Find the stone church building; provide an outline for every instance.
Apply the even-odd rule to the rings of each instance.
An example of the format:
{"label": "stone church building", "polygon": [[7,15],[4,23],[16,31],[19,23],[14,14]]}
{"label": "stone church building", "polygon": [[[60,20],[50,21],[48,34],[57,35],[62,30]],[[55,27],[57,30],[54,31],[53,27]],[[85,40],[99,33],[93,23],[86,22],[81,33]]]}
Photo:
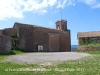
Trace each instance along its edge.
{"label": "stone church building", "polygon": [[60,20],[62,21],[57,21],[56,24],[56,29],[47,28],[43,27],[41,27],[34,25],[24,24],[15,22],[14,26],[12,27],[14,28],[8,28],[1,30],[0,31],[0,53],[3,53],[10,52],[12,48],[16,47],[21,50],[27,52],[41,52],[39,51],[48,52],[56,52],[71,51],[71,46],[70,31],[71,30],[67,29],[67,21],[65,20]]}

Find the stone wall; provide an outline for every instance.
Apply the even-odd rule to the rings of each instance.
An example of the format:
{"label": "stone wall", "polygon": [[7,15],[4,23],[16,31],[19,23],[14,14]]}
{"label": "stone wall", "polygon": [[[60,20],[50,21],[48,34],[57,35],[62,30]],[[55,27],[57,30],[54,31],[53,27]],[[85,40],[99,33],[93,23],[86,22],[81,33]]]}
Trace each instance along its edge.
{"label": "stone wall", "polygon": [[79,46],[78,45],[77,50],[82,52],[87,51],[91,51],[100,50],[100,46]]}
{"label": "stone wall", "polygon": [[82,38],[78,38],[78,44],[80,45],[84,44]]}
{"label": "stone wall", "polygon": [[60,51],[71,51],[71,42],[70,35],[70,31],[66,31],[68,32],[61,32],[60,35]]}
{"label": "stone wall", "polygon": [[50,35],[49,33],[49,51],[52,52],[59,52],[59,39],[60,35],[59,34],[55,34],[51,33]]}
{"label": "stone wall", "polygon": [[11,52],[12,42],[12,38],[8,36],[0,36],[0,53],[7,53]]}
{"label": "stone wall", "polygon": [[[78,38],[78,41],[79,45],[88,44],[100,43],[100,37],[86,37],[84,38],[83,36],[82,38]],[[86,40],[87,39],[89,40]]]}
{"label": "stone wall", "polygon": [[[30,26],[32,27],[20,27],[19,30],[19,39],[20,43],[19,48],[20,48],[26,51],[32,51],[37,52],[38,50],[38,45],[43,45],[43,50],[44,52],[48,52],[50,50],[49,47],[49,34],[51,33],[55,34],[59,34],[60,35],[59,38],[59,49],[57,50],[62,51],[71,51],[71,47],[69,46],[71,46],[70,37],[70,31],[62,31],[54,29],[45,28],[41,27],[36,27]],[[52,41],[55,42],[58,40],[56,39],[54,40]]]}
{"label": "stone wall", "polygon": [[19,48],[24,51],[33,51],[33,27],[20,27],[19,30],[19,39],[18,37],[19,41]]}
{"label": "stone wall", "polygon": [[16,36],[17,34],[17,29],[15,28],[8,28],[4,30],[3,29],[3,34],[7,36]]}
{"label": "stone wall", "polygon": [[2,30],[0,30],[0,36],[2,36]]}
{"label": "stone wall", "polygon": [[[59,51],[71,51],[71,47],[69,46],[71,46],[70,37],[70,31],[64,31],[53,29],[46,28],[40,27],[34,27],[34,44],[37,44],[44,45],[44,51],[49,51],[49,34],[48,36],[49,33],[58,34],[60,35],[59,40]],[[56,41],[56,40],[55,39],[55,41]]]}
{"label": "stone wall", "polygon": [[34,47],[34,51],[38,52],[37,51],[37,46],[39,45],[43,45],[43,50],[44,52],[48,52],[49,50],[49,44],[48,46],[49,42],[49,36],[47,30],[44,28],[37,27],[33,27],[34,31],[33,35],[34,37],[33,36],[34,43],[33,41]]}

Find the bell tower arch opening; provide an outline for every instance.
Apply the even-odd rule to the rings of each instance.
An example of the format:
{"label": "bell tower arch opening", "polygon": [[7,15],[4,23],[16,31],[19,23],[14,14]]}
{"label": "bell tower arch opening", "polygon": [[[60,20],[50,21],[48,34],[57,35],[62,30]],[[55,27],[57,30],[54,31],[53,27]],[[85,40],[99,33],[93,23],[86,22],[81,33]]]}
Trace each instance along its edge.
{"label": "bell tower arch opening", "polygon": [[60,30],[60,25],[59,26],[58,24],[57,29]]}
{"label": "bell tower arch opening", "polygon": [[60,20],[62,21],[57,21],[56,24],[56,28],[57,30],[61,30],[66,31],[67,29],[67,21],[65,20]]}

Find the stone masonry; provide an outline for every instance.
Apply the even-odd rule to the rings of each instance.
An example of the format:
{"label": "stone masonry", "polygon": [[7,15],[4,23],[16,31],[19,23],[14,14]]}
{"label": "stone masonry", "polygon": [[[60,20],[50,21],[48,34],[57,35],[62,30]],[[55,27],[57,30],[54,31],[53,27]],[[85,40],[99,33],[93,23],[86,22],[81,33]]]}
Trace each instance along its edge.
{"label": "stone masonry", "polygon": [[[43,45],[44,50],[43,51],[47,52],[52,51],[49,46],[50,42],[52,42],[56,44],[56,38],[57,40],[58,38],[54,37],[55,39],[55,40],[51,40],[49,37],[49,33],[50,34],[54,35],[59,34],[59,38],[58,42],[59,40],[59,49],[57,47],[56,51],[58,49],[58,51],[70,51],[70,31],[62,31],[54,29],[50,29],[41,27],[36,27],[32,26],[34,27],[20,27],[19,30],[19,40],[20,44],[19,45],[20,49],[24,50],[25,51],[32,51],[37,52],[38,45]],[[53,49],[52,47],[51,49]],[[50,40],[52,41],[49,41]]]}
{"label": "stone masonry", "polygon": [[9,36],[0,36],[0,53],[7,53],[11,52],[12,42],[12,38]]}
{"label": "stone masonry", "polygon": [[88,51],[93,51],[100,50],[100,46],[79,46],[78,45],[77,50],[81,52]]}
{"label": "stone masonry", "polygon": [[53,51],[52,52],[54,51],[59,52],[59,39],[60,35],[58,34],[49,34],[49,51]]}
{"label": "stone masonry", "polygon": [[60,20],[62,21],[57,21],[56,24],[56,29],[47,28],[43,27],[41,27],[34,25],[24,24],[15,22],[14,26],[13,27],[13,28],[6,29],[2,30],[3,34],[3,35],[12,37],[13,36],[17,36],[18,42],[19,40],[18,47],[19,49],[23,51],[30,52],[38,52],[38,49],[40,45],[42,46],[41,50],[43,47],[43,52],[60,52],[67,51],[71,51],[71,43],[70,34],[70,30],[67,29],[67,21],[65,20]]}

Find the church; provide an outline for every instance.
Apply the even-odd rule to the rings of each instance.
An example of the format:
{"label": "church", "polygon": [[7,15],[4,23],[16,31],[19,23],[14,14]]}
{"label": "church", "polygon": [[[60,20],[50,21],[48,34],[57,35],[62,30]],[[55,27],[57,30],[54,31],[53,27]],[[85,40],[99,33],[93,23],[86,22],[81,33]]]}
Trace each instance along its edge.
{"label": "church", "polygon": [[54,29],[50,28],[42,27],[35,25],[26,24],[15,22],[14,26],[11,28],[6,28],[2,30],[0,30],[0,40],[3,40],[1,41],[0,41],[0,45],[2,44],[2,46],[0,46],[0,51],[1,53],[3,52],[7,52],[5,51],[9,52],[12,49],[18,48],[19,49],[22,51],[29,52],[62,52],[71,51],[71,42],[70,31],[71,30],[67,29],[67,21],[65,20],[60,20],[62,21],[58,21],[54,24],[56,24],[56,28]]}

